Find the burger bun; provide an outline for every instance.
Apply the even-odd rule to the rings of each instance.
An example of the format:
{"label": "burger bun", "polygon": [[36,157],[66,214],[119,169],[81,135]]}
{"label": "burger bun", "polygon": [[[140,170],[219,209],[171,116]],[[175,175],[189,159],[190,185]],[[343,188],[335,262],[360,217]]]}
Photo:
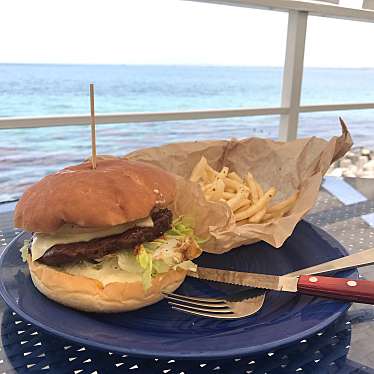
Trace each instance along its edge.
{"label": "burger bun", "polygon": [[83,276],[71,275],[49,266],[43,264],[37,261],[31,261],[30,255],[28,258],[28,264],[32,280],[36,288],[48,298],[66,306],[79,310],[89,312],[115,313],[135,310],[160,301],[163,297],[162,292],[172,292],[178,288],[186,277],[187,271],[181,269],[171,270],[166,273],[158,275],[152,279],[152,284],[150,288],[145,290],[141,281],[128,283],[116,282],[110,283],[104,286],[100,281]]}
{"label": "burger bun", "polygon": [[66,223],[82,227],[95,228],[110,227],[146,218],[155,207],[166,207],[174,200],[176,193],[176,183],[173,175],[158,167],[147,163],[127,160],[123,158],[112,158],[110,159],[97,159],[97,168],[93,170],[90,162],[68,167],[54,174],[48,175],[27,189],[17,204],[14,215],[14,225],[27,231],[53,234]]}

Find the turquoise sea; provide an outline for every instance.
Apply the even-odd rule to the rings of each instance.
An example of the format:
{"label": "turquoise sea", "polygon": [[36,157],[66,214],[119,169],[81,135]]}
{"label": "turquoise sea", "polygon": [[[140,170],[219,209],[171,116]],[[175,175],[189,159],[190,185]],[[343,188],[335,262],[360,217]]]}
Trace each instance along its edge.
{"label": "turquoise sea", "polygon": [[[147,111],[169,111],[195,109],[270,106],[278,106],[280,102],[282,68],[194,66],[138,66],[116,65],[84,65],[0,64],[0,117],[21,116],[37,116],[61,114],[84,114],[89,112],[88,86],[91,81],[95,83],[96,113]],[[69,164],[81,161],[90,154],[90,133],[89,126],[34,129],[0,130],[0,201],[10,200],[19,197],[26,187],[46,174],[57,170]],[[240,118],[157,123],[101,125],[97,129],[97,153],[121,155],[138,148],[180,141],[254,136],[277,138],[278,116],[264,117]],[[326,69],[306,68],[303,86],[302,104],[344,103],[355,102],[374,102],[374,69]],[[356,145],[374,146],[374,110],[303,114],[300,121],[299,136],[318,136],[326,138],[339,134],[338,115],[343,116],[349,125]]]}

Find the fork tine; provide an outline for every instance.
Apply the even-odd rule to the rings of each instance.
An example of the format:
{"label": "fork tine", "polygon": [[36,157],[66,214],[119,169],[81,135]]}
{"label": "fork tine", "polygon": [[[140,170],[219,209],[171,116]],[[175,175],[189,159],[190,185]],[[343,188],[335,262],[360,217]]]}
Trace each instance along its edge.
{"label": "fork tine", "polygon": [[225,302],[221,302],[213,303],[197,301],[187,299],[178,297],[170,296],[167,295],[166,297],[168,300],[186,303],[193,305],[199,306],[203,306],[213,308],[222,308],[227,307],[227,303]]}
{"label": "fork tine", "polygon": [[231,313],[220,314],[216,313],[211,313],[199,312],[174,306],[172,306],[172,310],[173,309],[189,314],[206,317],[220,319],[237,319],[242,317],[242,316]]}
{"label": "fork tine", "polygon": [[223,313],[221,314],[228,313],[232,313],[232,310],[228,307],[227,306],[224,308],[214,308],[206,307],[208,308],[203,308],[196,306],[192,306],[184,304],[176,303],[177,302],[168,301],[169,305],[185,308],[198,311],[206,312]]}
{"label": "fork tine", "polygon": [[175,297],[186,300],[206,302],[217,303],[222,302],[220,303],[225,302],[225,300],[221,298],[205,298],[193,297],[182,295],[176,294],[174,293],[164,292],[162,293],[166,296],[170,296]]}

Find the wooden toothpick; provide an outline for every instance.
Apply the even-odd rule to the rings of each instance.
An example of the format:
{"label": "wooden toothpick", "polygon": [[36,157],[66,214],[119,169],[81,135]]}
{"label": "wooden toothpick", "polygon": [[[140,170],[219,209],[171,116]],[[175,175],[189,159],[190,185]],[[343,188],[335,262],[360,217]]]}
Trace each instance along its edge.
{"label": "wooden toothpick", "polygon": [[91,117],[90,115],[91,123],[91,142],[92,158],[91,156],[92,169],[96,169],[96,126],[95,119],[94,98],[94,84],[90,82],[90,103]]}

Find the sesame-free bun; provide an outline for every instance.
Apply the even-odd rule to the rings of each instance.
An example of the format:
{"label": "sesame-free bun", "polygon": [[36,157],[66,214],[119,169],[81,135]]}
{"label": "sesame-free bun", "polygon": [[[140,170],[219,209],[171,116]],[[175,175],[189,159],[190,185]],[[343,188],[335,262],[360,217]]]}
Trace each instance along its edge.
{"label": "sesame-free bun", "polygon": [[175,270],[171,270],[165,274],[159,275],[152,279],[152,287],[145,291],[141,282],[122,283],[118,282],[109,283],[105,287],[100,281],[87,277],[67,274],[57,269],[43,264],[37,261],[32,262],[29,255],[28,262],[29,268],[33,283],[40,292],[49,298],[59,303],[72,308],[88,312],[98,312],[109,313],[131,311],[158,302],[163,298],[162,291],[168,292],[172,292],[178,288],[185,278],[187,272],[181,269]]}
{"label": "sesame-free bun", "polygon": [[99,157],[97,161],[97,168],[93,170],[90,161],[74,166],[68,167],[56,173],[45,177],[35,184],[28,188],[18,203],[15,210],[14,221],[15,226],[31,232],[53,233],[66,223],[84,227],[98,228],[118,225],[147,217],[156,205],[165,206],[173,201],[176,193],[176,186],[174,177],[162,169],[147,163],[117,158],[105,159]]}

